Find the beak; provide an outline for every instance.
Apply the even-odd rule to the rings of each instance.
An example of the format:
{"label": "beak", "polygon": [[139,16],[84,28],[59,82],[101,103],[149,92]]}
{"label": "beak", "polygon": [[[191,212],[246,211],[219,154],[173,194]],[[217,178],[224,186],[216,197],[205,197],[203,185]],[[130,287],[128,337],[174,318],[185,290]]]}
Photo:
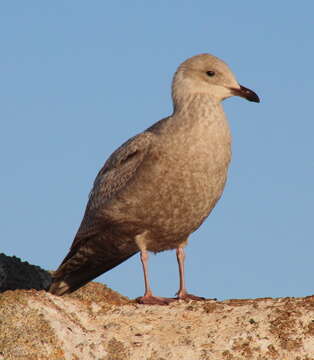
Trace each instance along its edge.
{"label": "beak", "polygon": [[242,97],[250,101],[259,103],[260,101],[260,100],[257,94],[251,90],[241,85],[240,84],[240,88],[231,88],[233,95]]}

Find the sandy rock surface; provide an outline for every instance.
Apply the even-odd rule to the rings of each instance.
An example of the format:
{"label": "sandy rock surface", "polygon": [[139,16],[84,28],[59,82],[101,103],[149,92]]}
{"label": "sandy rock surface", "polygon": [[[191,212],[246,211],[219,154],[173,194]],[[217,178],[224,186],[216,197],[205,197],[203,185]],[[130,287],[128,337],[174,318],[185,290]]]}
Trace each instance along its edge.
{"label": "sandy rock surface", "polygon": [[52,278],[47,271],[16,258],[0,254],[0,360],[63,360],[93,359],[102,360],[169,360],[173,359],[194,360],[240,360],[244,359],[263,360],[314,360],[314,296],[303,298],[272,298],[240,300],[187,302],[180,301],[167,306],[155,306],[139,305],[101,284],[90,283],[70,295],[58,297],[45,292]]}
{"label": "sandy rock surface", "polygon": [[5,291],[0,296],[0,360],[27,359],[69,359],[124,360],[128,359],[145,360],[195,359],[206,360],[224,359],[229,360],[251,359],[266,360],[274,359],[287,360],[314,360],[314,296],[303,298],[291,298],[217,301],[209,300],[198,302],[179,302],[166,306],[147,306],[139,305],[100,284],[90,283],[73,294],[62,297],[54,296],[44,291],[28,290]]}

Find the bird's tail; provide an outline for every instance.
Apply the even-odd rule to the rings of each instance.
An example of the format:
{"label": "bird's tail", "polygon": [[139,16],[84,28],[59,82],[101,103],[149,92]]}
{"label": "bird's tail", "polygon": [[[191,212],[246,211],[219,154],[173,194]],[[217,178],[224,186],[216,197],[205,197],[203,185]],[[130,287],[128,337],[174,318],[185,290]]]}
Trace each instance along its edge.
{"label": "bird's tail", "polygon": [[135,254],[135,253],[127,256],[114,259],[111,259],[110,264],[107,263],[100,267],[88,266],[83,266],[79,269],[63,276],[63,272],[62,269],[58,270],[55,275],[53,275],[51,284],[49,290],[50,293],[61,296],[65,294],[70,293],[78,289],[83,286],[90,281],[113,268],[126,260]]}
{"label": "bird's tail", "polygon": [[68,254],[52,277],[52,282],[48,291],[53,294],[61,296],[65,294],[73,292],[95,278],[113,268],[126,260],[138,252],[138,249],[133,246],[125,247],[122,250],[112,246],[112,245],[101,242],[96,238],[85,240],[83,246],[81,242],[76,246],[72,247]]}

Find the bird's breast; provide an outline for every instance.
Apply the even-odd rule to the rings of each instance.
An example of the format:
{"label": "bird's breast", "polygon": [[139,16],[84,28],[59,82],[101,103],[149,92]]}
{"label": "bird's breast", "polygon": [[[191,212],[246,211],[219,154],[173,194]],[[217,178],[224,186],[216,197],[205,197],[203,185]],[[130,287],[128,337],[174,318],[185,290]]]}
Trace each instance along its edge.
{"label": "bird's breast", "polygon": [[172,145],[172,150],[163,152],[163,150],[156,154],[159,166],[155,171],[155,180],[152,179],[156,186],[154,198],[154,202],[162,204],[159,208],[159,215],[154,211],[154,218],[160,217],[165,228],[175,230],[177,232],[192,232],[197,228],[208,215],[217,202],[221,195],[226,181],[227,173],[231,155],[231,141],[229,130],[224,128],[218,131],[213,127],[208,135],[198,134],[200,136],[192,136],[189,133],[182,142],[176,140]]}
{"label": "bird's breast", "polygon": [[133,212],[137,220],[149,227],[156,229],[160,236],[170,237],[174,239],[186,236],[197,229],[213,208],[221,195],[226,181],[228,167],[231,154],[230,145],[231,139],[227,123],[209,125],[204,128],[194,129],[163,138],[161,142],[156,144],[138,173],[132,187],[133,196],[128,205],[129,211]]}
{"label": "bird's breast", "polygon": [[184,241],[189,234],[197,229],[212,210],[222,193],[226,180],[231,154],[231,140],[229,128],[227,122],[223,116],[222,121],[207,122],[201,126],[192,126],[174,131],[169,130],[166,135],[162,134],[134,178],[125,191],[121,193],[117,204],[118,212],[122,217],[127,213],[128,219],[140,225],[143,230],[148,231],[152,234],[152,240],[147,250],[159,251],[177,247],[180,242]]}

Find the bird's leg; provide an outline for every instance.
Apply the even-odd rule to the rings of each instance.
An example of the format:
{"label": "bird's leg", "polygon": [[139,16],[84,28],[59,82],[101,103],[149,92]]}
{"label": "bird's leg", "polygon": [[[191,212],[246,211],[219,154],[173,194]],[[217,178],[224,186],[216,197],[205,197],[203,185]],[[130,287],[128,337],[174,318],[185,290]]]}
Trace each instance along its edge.
{"label": "bird's leg", "polygon": [[148,297],[152,296],[152,291],[150,287],[150,284],[148,276],[148,264],[149,254],[147,250],[143,250],[140,255],[143,268],[144,277],[145,289],[144,297]]}
{"label": "bird's leg", "polygon": [[184,248],[180,247],[176,249],[176,252],[177,260],[179,267],[179,279],[180,277],[179,286],[179,290],[176,295],[179,296],[177,297],[183,296],[187,293],[186,289],[185,280],[185,253]]}
{"label": "bird's leg", "polygon": [[205,298],[193,295],[188,293],[186,289],[185,280],[185,252],[183,247],[178,247],[176,250],[176,254],[179,267],[179,272],[180,280],[179,291],[175,294],[177,295],[177,299],[188,300],[205,300]]}
{"label": "bird's leg", "polygon": [[172,302],[176,300],[175,299],[159,297],[154,296],[150,287],[150,284],[148,276],[148,261],[149,255],[147,250],[141,250],[140,256],[143,268],[144,278],[145,287],[145,291],[144,296],[136,299],[138,303],[142,304],[151,305],[167,305]]}

